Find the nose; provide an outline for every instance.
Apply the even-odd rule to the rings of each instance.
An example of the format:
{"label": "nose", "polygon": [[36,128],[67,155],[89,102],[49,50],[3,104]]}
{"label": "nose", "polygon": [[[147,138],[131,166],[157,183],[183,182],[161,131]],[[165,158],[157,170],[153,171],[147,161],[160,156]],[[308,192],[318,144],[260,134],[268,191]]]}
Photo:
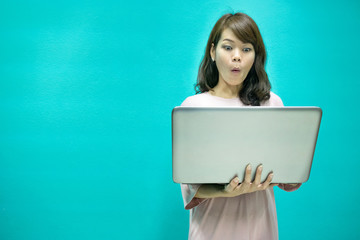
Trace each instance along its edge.
{"label": "nose", "polygon": [[233,62],[240,62],[241,58],[241,56],[238,50],[233,52],[235,53],[234,54],[232,58]]}

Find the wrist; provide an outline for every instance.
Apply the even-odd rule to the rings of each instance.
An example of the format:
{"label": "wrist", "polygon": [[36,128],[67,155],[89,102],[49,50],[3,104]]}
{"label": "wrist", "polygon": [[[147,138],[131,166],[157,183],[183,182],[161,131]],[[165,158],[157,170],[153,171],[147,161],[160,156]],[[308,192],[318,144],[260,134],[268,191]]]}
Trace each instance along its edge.
{"label": "wrist", "polygon": [[225,186],[220,184],[203,184],[198,190],[195,196],[195,197],[200,198],[211,198],[222,197],[226,197]]}

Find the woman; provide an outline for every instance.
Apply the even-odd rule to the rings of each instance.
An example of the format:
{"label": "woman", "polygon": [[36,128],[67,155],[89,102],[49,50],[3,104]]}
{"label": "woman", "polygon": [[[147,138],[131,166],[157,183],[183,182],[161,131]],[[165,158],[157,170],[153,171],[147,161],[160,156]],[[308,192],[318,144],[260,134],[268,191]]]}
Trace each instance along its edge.
{"label": "woman", "polygon": [[[206,47],[205,54],[200,66],[196,88],[198,94],[187,98],[181,105],[184,106],[283,106],[281,99],[270,91],[271,86],[264,68],[266,57],[265,47],[257,25],[250,17],[242,13],[226,14],[219,19],[212,30]],[[270,173],[265,181],[261,183],[262,166],[257,167],[255,179],[251,179],[251,165],[246,167],[243,181],[235,177],[226,185],[206,184],[202,185],[194,184],[182,184],[181,188],[186,209],[190,209],[190,222],[189,239],[207,239],[219,239],[223,240],[232,239],[278,239],[277,220],[273,188],[276,184],[272,184],[273,173]],[[287,191],[296,190],[302,184],[279,184],[279,187]]]}

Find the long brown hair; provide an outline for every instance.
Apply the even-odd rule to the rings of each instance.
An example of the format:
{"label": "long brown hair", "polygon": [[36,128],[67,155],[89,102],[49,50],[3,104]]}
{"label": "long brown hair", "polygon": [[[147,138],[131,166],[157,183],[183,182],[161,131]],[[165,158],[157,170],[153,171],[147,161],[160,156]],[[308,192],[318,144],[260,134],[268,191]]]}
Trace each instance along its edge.
{"label": "long brown hair", "polygon": [[255,54],[255,59],[253,65],[243,83],[242,82],[242,87],[239,92],[239,98],[245,105],[259,106],[261,102],[269,99],[271,86],[264,68],[265,67],[266,55],[265,47],[259,30],[254,20],[244,13],[236,13],[234,14],[225,14],[218,20],[213,28],[209,37],[205,51],[205,54],[200,65],[198,73],[197,82],[195,86],[196,93],[201,93],[209,91],[217,85],[219,77],[219,73],[215,63],[211,59],[210,53],[212,44],[214,44],[214,48],[216,48],[223,31],[228,28],[233,32],[238,39],[245,43],[250,43],[254,46]]}

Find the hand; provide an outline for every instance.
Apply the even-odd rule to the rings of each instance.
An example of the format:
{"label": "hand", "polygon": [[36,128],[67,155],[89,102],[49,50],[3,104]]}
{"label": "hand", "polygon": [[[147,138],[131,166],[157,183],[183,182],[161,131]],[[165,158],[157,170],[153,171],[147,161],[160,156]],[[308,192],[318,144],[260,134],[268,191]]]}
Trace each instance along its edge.
{"label": "hand", "polygon": [[261,176],[263,168],[262,165],[258,166],[256,172],[255,178],[253,182],[251,182],[251,166],[250,164],[246,167],[245,171],[245,175],[244,180],[243,182],[239,184],[240,181],[238,177],[233,178],[230,182],[230,183],[226,185],[223,191],[224,195],[227,197],[234,197],[239,195],[253,192],[268,189],[266,188],[276,186],[279,184],[272,184],[271,182],[273,177],[273,173],[269,173],[266,180],[262,183],[260,182],[261,180]]}

